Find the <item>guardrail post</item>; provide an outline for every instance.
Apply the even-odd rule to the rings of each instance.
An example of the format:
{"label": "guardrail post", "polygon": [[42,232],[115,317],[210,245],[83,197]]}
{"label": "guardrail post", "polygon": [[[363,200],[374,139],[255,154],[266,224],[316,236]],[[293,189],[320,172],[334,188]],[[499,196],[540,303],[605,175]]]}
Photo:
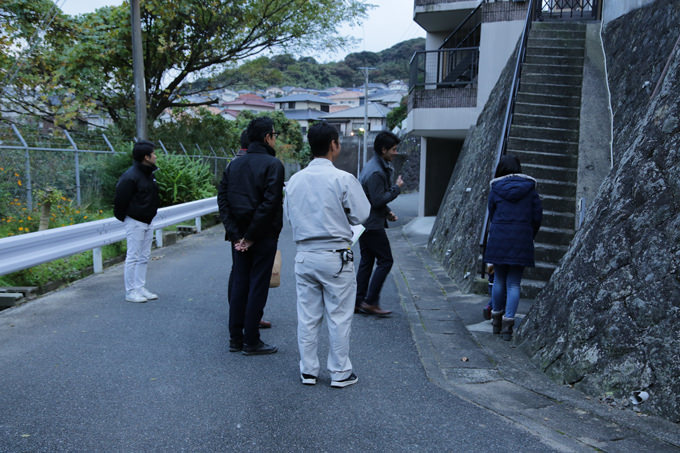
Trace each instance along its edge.
{"label": "guardrail post", "polygon": [[196,216],[195,221],[196,232],[199,233],[201,232],[201,217],[197,217]]}
{"label": "guardrail post", "polygon": [[81,191],[79,169],[79,155],[78,148],[76,144],[66,129],[63,129],[64,133],[71,144],[75,151],[75,168],[76,190],[76,194],[77,204],[80,208],[81,204]]}
{"label": "guardrail post", "polygon": [[159,139],[158,141],[166,155],[168,155],[169,154],[165,146],[161,140]]}
{"label": "guardrail post", "polygon": [[25,152],[25,172],[26,194],[26,202],[28,211],[32,211],[33,207],[32,196],[32,187],[30,165],[30,157],[29,148],[26,142],[21,134],[14,124],[10,125],[17,136],[21,142],[24,148]]}
{"label": "guardrail post", "polygon": [[93,269],[94,273],[102,273],[103,271],[102,247],[97,247],[92,250],[93,254]]}
{"label": "guardrail post", "polygon": [[159,248],[163,247],[163,230],[161,229],[157,229],[159,230],[155,230],[155,237],[156,247]]}
{"label": "guardrail post", "polygon": [[185,155],[186,156],[188,156],[188,154],[184,146],[180,141],[179,144]]}

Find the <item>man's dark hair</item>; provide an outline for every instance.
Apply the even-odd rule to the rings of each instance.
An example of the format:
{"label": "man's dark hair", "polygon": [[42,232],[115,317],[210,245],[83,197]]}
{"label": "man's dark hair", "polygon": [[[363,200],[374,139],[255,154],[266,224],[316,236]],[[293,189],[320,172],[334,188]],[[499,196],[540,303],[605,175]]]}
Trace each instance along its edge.
{"label": "man's dark hair", "polygon": [[154,152],[155,146],[152,142],[145,140],[140,140],[134,144],[132,153],[134,161],[140,162],[144,161],[145,156],[149,155]]}
{"label": "man's dark hair", "polygon": [[374,151],[378,156],[382,156],[384,151],[391,149],[394,146],[399,144],[401,140],[397,136],[391,132],[387,131],[381,131],[376,137],[374,143]]}
{"label": "man's dark hair", "polygon": [[259,117],[252,120],[249,124],[247,128],[247,133],[248,139],[250,143],[255,142],[259,142],[263,143],[266,135],[274,131],[274,124],[273,120],[269,117]]}
{"label": "man's dark hair", "polygon": [[243,149],[247,149],[249,145],[250,142],[248,138],[248,131],[247,129],[242,132],[242,133],[240,137],[240,148]]}
{"label": "man's dark hair", "polygon": [[312,154],[315,157],[320,157],[324,156],[329,152],[332,141],[338,141],[339,135],[337,128],[336,128],[325,121],[322,121],[315,124],[309,128],[307,135]]}
{"label": "man's dark hair", "polygon": [[516,156],[509,154],[505,154],[500,158],[495,174],[495,178],[496,178],[512,174],[522,173],[521,165],[519,160]]}

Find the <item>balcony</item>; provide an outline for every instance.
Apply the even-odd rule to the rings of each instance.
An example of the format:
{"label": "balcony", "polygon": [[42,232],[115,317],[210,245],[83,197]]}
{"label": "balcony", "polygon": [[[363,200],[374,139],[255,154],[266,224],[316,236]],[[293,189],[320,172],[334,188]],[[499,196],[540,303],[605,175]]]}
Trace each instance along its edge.
{"label": "balcony", "polygon": [[479,63],[479,47],[466,47],[453,49],[441,49],[433,51],[423,51],[415,53],[410,64],[409,102],[408,107],[409,111],[416,108],[443,108],[476,107],[477,89],[477,79]]}
{"label": "balcony", "polygon": [[451,26],[459,23],[473,10],[479,6],[481,0],[414,0],[414,21],[429,33],[445,33],[454,27]]}

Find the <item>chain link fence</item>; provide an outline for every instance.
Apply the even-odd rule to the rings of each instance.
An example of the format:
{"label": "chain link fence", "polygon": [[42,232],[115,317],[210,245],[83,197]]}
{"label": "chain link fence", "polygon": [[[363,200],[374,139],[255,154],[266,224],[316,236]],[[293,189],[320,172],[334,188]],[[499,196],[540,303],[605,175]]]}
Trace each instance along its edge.
{"label": "chain link fence", "polygon": [[[134,139],[89,131],[69,131],[62,129],[49,129],[0,123],[0,196],[18,200],[27,207],[29,211],[33,209],[35,194],[38,190],[57,189],[79,206],[97,201],[101,193],[102,185],[111,182],[105,180],[111,177],[103,170],[115,159],[123,159],[127,156],[131,159],[131,151],[134,143]],[[236,150],[227,150],[216,144],[201,148],[198,144],[164,143],[159,139],[157,153],[183,155],[193,159],[198,159],[209,165],[216,181],[232,157],[225,157],[235,155]]]}

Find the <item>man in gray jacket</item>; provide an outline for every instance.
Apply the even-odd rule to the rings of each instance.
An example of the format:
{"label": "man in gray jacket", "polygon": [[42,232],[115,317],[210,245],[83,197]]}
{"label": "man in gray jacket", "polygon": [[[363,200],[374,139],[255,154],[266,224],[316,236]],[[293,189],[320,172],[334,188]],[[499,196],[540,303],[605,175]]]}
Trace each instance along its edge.
{"label": "man in gray jacket", "polygon": [[320,367],[317,354],[319,330],[325,315],[329,332],[330,345],[327,366],[331,376],[331,386],[338,388],[349,386],[358,381],[349,358],[349,343],[356,287],[352,253],[350,248],[353,234],[351,225],[360,225],[369,215],[370,205],[357,179],[352,175],[334,167],[333,162],[339,154],[341,149],[337,129],[325,122],[314,124],[308,131],[308,140],[314,158],[306,168],[292,176],[286,186],[285,205],[297,247],[295,262],[298,322],[298,339],[301,380],[303,384],[312,385],[316,383]]}
{"label": "man in gray jacket", "polygon": [[[390,245],[385,230],[388,221],[396,221],[397,217],[391,210],[387,204],[398,196],[404,183],[400,174],[395,184],[391,184],[392,175],[394,171],[391,162],[393,158],[397,153],[397,146],[400,142],[399,138],[391,132],[383,131],[376,136],[374,143],[374,155],[361,172],[360,181],[371,205],[370,215],[367,221],[363,224],[366,230],[359,239],[361,255],[361,259],[357,275],[357,290],[355,308],[355,312],[383,317],[389,316],[391,311],[382,309],[379,304],[380,293],[385,280],[391,269],[393,262]],[[377,264],[375,271],[373,269],[376,260]]]}

